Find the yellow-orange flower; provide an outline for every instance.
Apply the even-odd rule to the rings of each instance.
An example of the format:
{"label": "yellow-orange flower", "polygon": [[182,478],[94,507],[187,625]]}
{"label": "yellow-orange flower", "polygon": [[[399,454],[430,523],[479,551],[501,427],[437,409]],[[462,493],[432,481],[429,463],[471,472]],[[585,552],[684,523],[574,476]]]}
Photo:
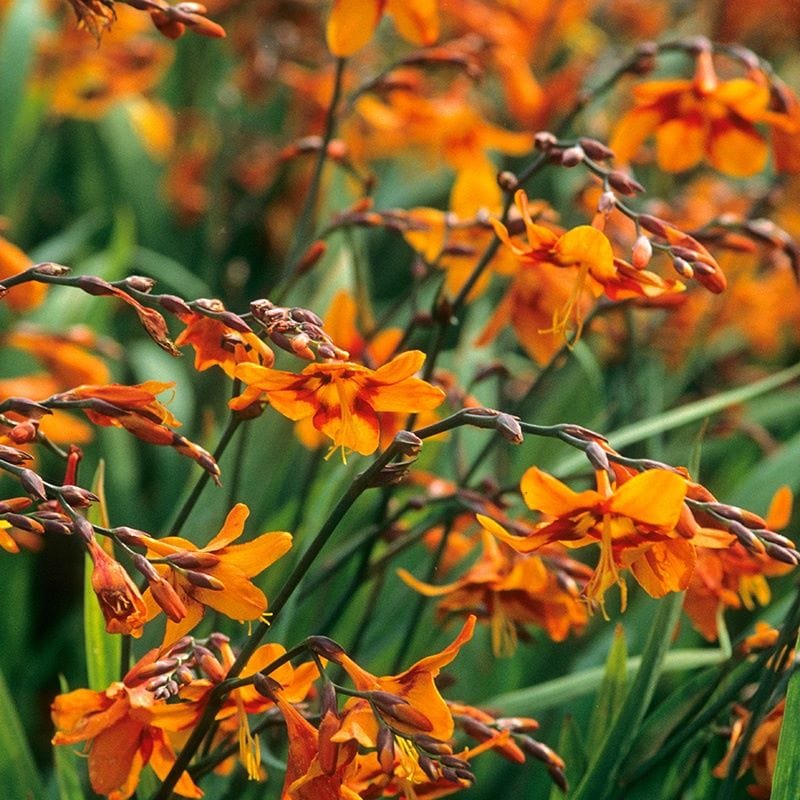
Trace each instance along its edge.
{"label": "yellow-orange flower", "polygon": [[[249,542],[238,545],[230,544],[242,534],[250,510],[241,502],[230,511],[221,530],[208,544],[201,548],[181,537],[147,538],[142,542],[148,547],[148,558],[160,557],[166,563],[156,564],[156,568],[173,586],[187,610],[186,616],[180,621],[167,620],[164,643],[173,642],[194,628],[202,618],[207,606],[235,620],[256,620],[267,610],[267,597],[250,580],[284,555],[291,548],[292,536],[287,532],[267,532]],[[158,615],[161,610],[148,589],[144,597],[150,620]]]}
{"label": "yellow-orange flower", "polygon": [[756,127],[757,122],[775,121],[782,116],[769,111],[770,91],[767,82],[744,78],[720,81],[715,73],[711,52],[703,52],[697,57],[695,76],[691,79],[677,79],[646,82],[634,88],[635,107],[620,119],[611,137],[610,146],[621,161],[626,162],[633,158],[645,140],[656,134],[656,159],[660,168],[669,172],[679,172],[690,169],[706,159],[716,170],[735,177],[746,177],[761,171],[765,166],[769,152],[767,143]]}
{"label": "yellow-orange flower", "polygon": [[341,57],[350,56],[362,47],[370,40],[384,13],[390,14],[399,33],[406,39],[416,44],[431,45],[439,36],[439,26],[437,0],[334,0],[326,31],[329,48],[334,55]]}
{"label": "yellow-orange flower", "polygon": [[592,543],[600,543],[600,559],[584,592],[587,598],[603,607],[604,592],[616,582],[621,588],[623,611],[626,603],[626,588],[620,569],[629,569],[643,588],[653,597],[660,597],[669,592],[685,589],[691,576],[695,561],[694,545],[675,531],[681,516],[687,483],[681,476],[667,470],[646,470],[613,489],[605,471],[595,472],[598,489],[576,492],[554,477],[532,466],[522,477],[521,490],[527,506],[546,515],[547,519],[535,527],[528,537],[513,536],[493,519],[479,515],[477,520],[490,532],[520,552],[531,552],[550,542],[560,541],[569,547],[579,547]]}
{"label": "yellow-orange flower", "polygon": [[177,346],[189,344],[195,349],[195,369],[202,371],[216,365],[222,368],[226,375],[233,378],[235,369],[238,364],[247,362],[272,366],[274,359],[273,351],[255,334],[236,331],[229,327],[219,320],[193,312],[189,314],[180,314],[179,317],[186,327],[174,341]]}
{"label": "yellow-orange flower", "polygon": [[[47,290],[47,285],[32,281],[10,289],[3,297],[2,301],[18,312],[24,312],[36,307],[43,301]],[[0,286],[3,280],[24,271],[34,265],[31,259],[17,246],[0,235]]]}
{"label": "yellow-orange flower", "polygon": [[403,412],[409,414],[435,409],[444,399],[444,392],[413,375],[422,365],[426,355],[419,351],[406,351],[376,370],[348,361],[334,361],[310,364],[299,375],[250,364],[241,364],[234,374],[250,387],[245,393],[230,403],[234,409],[249,405],[260,392],[266,392],[269,402],[278,412],[295,421],[311,417],[315,428],[331,438],[334,446],[352,450],[367,456],[378,448],[381,433],[380,412]]}
{"label": "yellow-orange flower", "polygon": [[[494,332],[509,316],[521,330],[541,319],[542,309],[552,305],[552,299],[542,298],[539,293],[531,293],[524,270],[553,268],[575,272],[572,282],[565,280],[570,287],[566,301],[553,314],[550,329],[543,330],[536,328],[537,333],[563,334],[573,320],[579,334],[586,302],[605,293],[612,301],[635,297],[654,297],[683,290],[683,284],[677,281],[668,281],[649,271],[636,269],[614,256],[611,243],[602,231],[590,225],[581,225],[562,233],[533,222],[527,196],[523,190],[516,192],[515,201],[525,226],[527,244],[518,243],[511,238],[505,225],[493,219],[496,234],[519,260],[520,269],[509,289],[510,300],[505,300],[488,329]],[[527,348],[537,360],[552,350],[552,344],[534,348],[529,331],[522,336]],[[541,287],[546,287],[556,276],[544,274]],[[556,295],[563,294],[563,288]]]}
{"label": "yellow-orange flower", "polygon": [[[561,585],[556,574],[549,569],[545,558],[532,555],[524,557],[511,553],[485,530],[483,536],[483,552],[462,577],[451,583],[437,586],[418,580],[405,570],[398,570],[398,575],[407,585],[426,596],[443,598],[438,605],[439,615],[469,611],[480,612],[488,617],[492,633],[492,648],[495,655],[512,656],[517,644],[517,627],[530,622],[542,627],[554,641],[562,641],[572,632],[580,633],[588,621],[585,604],[579,602],[577,583],[573,594]],[[591,570],[584,565],[559,556],[560,560],[569,561],[574,571],[580,572],[585,583],[591,576]]]}

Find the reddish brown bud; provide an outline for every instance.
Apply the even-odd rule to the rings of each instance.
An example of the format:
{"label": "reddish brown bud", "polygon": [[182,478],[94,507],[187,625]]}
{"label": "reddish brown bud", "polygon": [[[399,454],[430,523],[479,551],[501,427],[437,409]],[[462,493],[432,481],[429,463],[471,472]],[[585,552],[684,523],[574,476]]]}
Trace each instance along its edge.
{"label": "reddish brown bud", "polygon": [[499,413],[496,418],[495,425],[497,430],[503,438],[512,443],[518,445],[522,443],[524,439],[520,423],[518,418],[506,413]]}
{"label": "reddish brown bud", "polygon": [[30,460],[34,457],[30,454],[9,446],[4,445],[0,445],[0,460],[11,464],[18,465]]}
{"label": "reddish brown bud", "polygon": [[578,140],[578,144],[589,157],[595,160],[606,160],[614,157],[614,152],[604,144],[597,140],[587,137],[583,137]]}
{"label": "reddish brown bud", "polygon": [[297,265],[297,274],[304,274],[310,271],[319,261],[323,257],[327,250],[327,243],[322,240],[316,240],[308,247],[300,259]]}
{"label": "reddish brown bud", "polygon": [[549,131],[540,131],[535,134],[534,141],[536,149],[545,152],[551,149],[557,142],[557,137]]}
{"label": "reddish brown bud", "polygon": [[81,487],[67,484],[59,487],[60,495],[67,504],[73,507],[88,507],[93,503],[98,501],[98,497],[91,492]]}
{"label": "reddish brown bud", "polygon": [[339,659],[346,651],[336,642],[328,637],[319,635],[306,638],[306,644],[311,651],[335,663],[339,663]]}
{"label": "reddish brown bud", "polygon": [[93,543],[95,544],[93,526],[83,517],[77,516],[72,519],[71,525],[73,532],[81,538],[85,542],[90,545]]}
{"label": "reddish brown bud", "polygon": [[20,514],[12,513],[2,514],[2,518],[12,526],[21,530],[37,533],[43,533],[44,529],[41,523],[34,519]]}
{"label": "reddish brown bud", "polygon": [[66,275],[71,271],[69,267],[53,262],[42,262],[31,267],[29,271],[47,276],[58,277]]}
{"label": "reddish brown bud", "polygon": [[181,552],[169,555],[165,557],[168,562],[184,569],[203,569],[215,566],[220,563],[220,558],[214,554],[201,551],[181,551]]}
{"label": "reddish brown bud", "polygon": [[161,295],[159,298],[159,304],[167,311],[177,315],[184,314],[188,315],[192,313],[191,307],[180,297],[172,295]]}
{"label": "reddish brown bud", "polygon": [[44,482],[40,476],[32,470],[28,469],[24,469],[19,472],[18,478],[20,483],[27,494],[34,499],[43,500],[47,500],[47,495]]}
{"label": "reddish brown bud", "polygon": [[612,188],[624,195],[633,195],[645,191],[644,186],[630,176],[618,170],[612,170],[606,176],[609,184]]}
{"label": "reddish brown bud", "polygon": [[81,289],[87,293],[94,296],[105,296],[114,294],[114,288],[110,283],[99,277],[91,276],[81,276],[76,279],[76,285]]}
{"label": "reddish brown bud", "polygon": [[211,576],[203,572],[188,569],[182,571],[183,576],[192,584],[201,588],[219,591],[226,589],[224,583],[218,579]]}
{"label": "reddish brown bud", "polygon": [[394,770],[395,760],[395,755],[394,736],[391,730],[387,727],[381,726],[377,735],[376,744],[377,754],[379,763],[383,772],[388,775],[392,775]]}
{"label": "reddish brown bud", "polygon": [[130,288],[136,291],[144,293],[149,293],[155,285],[156,281],[150,277],[135,275],[127,277],[124,282]]}
{"label": "reddish brown bud", "polygon": [[584,150],[578,146],[573,146],[565,149],[561,154],[561,165],[570,168],[578,165],[584,161],[585,157]]}
{"label": "reddish brown bud", "polygon": [[123,526],[111,529],[110,534],[124,544],[131,546],[147,547],[151,537],[146,533],[142,531],[127,527]]}

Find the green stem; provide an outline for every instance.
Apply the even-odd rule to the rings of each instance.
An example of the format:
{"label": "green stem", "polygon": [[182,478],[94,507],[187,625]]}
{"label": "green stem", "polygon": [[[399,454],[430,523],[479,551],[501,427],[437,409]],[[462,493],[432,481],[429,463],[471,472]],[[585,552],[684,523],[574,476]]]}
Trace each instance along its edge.
{"label": "green stem", "polygon": [[[336,62],[333,91],[330,104],[327,110],[324,133],[312,176],[310,187],[303,206],[288,257],[285,278],[290,284],[296,277],[300,259],[310,243],[316,215],[316,207],[321,187],[321,180],[327,157],[327,150],[335,132],[337,112],[342,92],[346,58],[338,58]],[[282,295],[286,293],[287,286]]]}
{"label": "green stem", "polygon": [[[167,535],[175,536],[179,533],[200,497],[210,477],[210,473],[204,471],[196,483],[191,493],[181,508]],[[231,440],[242,420],[237,416],[232,415],[213,454],[214,460],[218,462]]]}
{"label": "green stem", "polygon": [[[413,642],[415,635],[419,628],[419,622],[428,600],[425,595],[420,594],[416,600],[413,612],[409,618],[406,630],[395,657],[391,670],[392,674],[398,673],[405,660]],[[437,548],[430,563],[425,582],[432,583],[440,566],[454,521],[452,517],[445,526]]]}

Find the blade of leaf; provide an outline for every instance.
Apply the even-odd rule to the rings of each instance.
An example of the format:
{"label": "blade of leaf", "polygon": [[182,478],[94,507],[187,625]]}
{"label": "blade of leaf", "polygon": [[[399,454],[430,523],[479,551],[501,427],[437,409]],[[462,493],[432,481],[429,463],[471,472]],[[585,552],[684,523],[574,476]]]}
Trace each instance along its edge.
{"label": "blade of leaf", "polygon": [[[497,695],[483,702],[485,706],[501,708],[504,714],[534,715],[590,694],[595,691],[602,681],[605,673],[605,667],[594,667],[582,671],[519,690]],[[726,659],[726,655],[717,649],[694,649],[686,648],[667,654],[663,664],[663,672],[680,672],[720,663]],[[635,672],[640,668],[642,661],[641,656],[634,656],[626,659],[626,672]]]}
{"label": "blade of leaf", "polygon": [[783,721],[778,744],[777,757],[773,779],[771,799],[776,800],[794,800],[797,796],[798,786],[800,786],[800,672],[795,672],[789,680]]}
{"label": "blade of leaf", "polygon": [[623,704],[601,747],[571,800],[600,800],[614,794],[618,771],[634,743],[663,667],[665,657],[671,643],[675,627],[679,618],[683,600],[683,593],[674,593],[659,601],[650,632],[643,651],[641,664]]}
{"label": "blade of leaf", "polygon": [[[581,732],[574,718],[568,715],[565,719],[560,733],[558,745],[556,751],[565,762],[565,770],[568,786],[576,785],[586,768],[587,760],[586,749]],[[551,791],[549,800],[563,800],[564,795],[558,787],[554,785]]]}
{"label": "blade of leaf", "polygon": [[[98,691],[104,690],[113,682],[118,679],[121,660],[121,637],[107,633],[104,618],[91,584],[92,564],[91,560],[87,554],[85,560],[84,593],[84,634],[89,688]],[[92,492],[99,498],[99,502],[90,507],[87,516],[90,522],[108,527],[109,523],[104,491],[105,467],[104,461],[99,462],[92,484]],[[113,546],[110,539],[105,539],[100,543],[109,554],[113,556]]]}
{"label": "blade of leaf", "polygon": [[[700,420],[731,406],[745,402],[782,386],[800,377],[800,363],[758,381],[680,407],[618,429],[607,435],[610,443],[616,450],[660,433]],[[561,475],[567,475],[585,466],[586,460],[581,452],[564,459],[552,471]]]}
{"label": "blade of leaf", "polygon": [[13,697],[5,681],[4,675],[0,671],[0,717],[3,721],[0,727],[0,789],[3,797],[39,800],[44,798],[44,788],[34,762],[23,727],[16,710]]}
{"label": "blade of leaf", "polygon": [[605,673],[599,690],[595,707],[589,725],[589,731],[587,739],[587,751],[591,753],[596,751],[601,745],[605,735],[613,723],[621,706],[625,696],[627,685],[627,650],[624,629],[621,625],[617,625],[612,646],[609,651],[605,666]]}

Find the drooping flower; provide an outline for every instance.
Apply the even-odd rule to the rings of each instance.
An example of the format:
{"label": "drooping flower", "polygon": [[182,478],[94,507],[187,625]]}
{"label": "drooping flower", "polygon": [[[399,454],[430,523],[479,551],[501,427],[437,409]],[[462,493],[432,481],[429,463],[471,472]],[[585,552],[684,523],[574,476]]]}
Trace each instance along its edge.
{"label": "drooping flower", "polygon": [[87,543],[88,551],[94,566],[91,579],[92,588],[96,595],[106,623],[106,630],[110,633],[127,634],[139,638],[148,615],[145,603],[137,587],[123,566],[110,555],[105,550],[93,537]]}
{"label": "drooping flower", "polygon": [[202,371],[218,365],[229,377],[233,378],[236,366],[241,363],[253,363],[270,367],[274,362],[274,353],[256,334],[237,331],[229,327],[219,320],[196,312],[178,315],[186,327],[175,340],[176,346],[191,345],[195,351],[195,369]]}
{"label": "drooping flower", "polygon": [[380,412],[403,412],[408,414],[435,409],[444,400],[444,392],[414,376],[426,357],[421,351],[406,351],[376,370],[348,361],[333,361],[309,364],[299,375],[245,363],[237,367],[235,375],[250,387],[245,393],[230,403],[234,409],[250,404],[259,393],[265,392],[269,402],[278,412],[295,421],[311,417],[315,428],[332,438],[334,448],[350,449],[367,456],[378,448],[381,433]]}
{"label": "drooping flower", "polygon": [[[276,561],[290,549],[292,538],[288,532],[268,532],[247,543],[236,545],[232,544],[242,533],[250,510],[239,502],[229,513],[221,530],[208,544],[201,548],[182,537],[166,537],[159,539],[142,536],[141,543],[148,547],[148,558],[160,558],[155,568],[171,583],[187,610],[186,616],[180,621],[167,620],[164,642],[171,643],[191,630],[200,622],[207,606],[235,620],[256,620],[267,610],[267,597],[250,580]],[[162,611],[148,590],[144,597],[150,620]]]}
{"label": "drooping flower", "polygon": [[[528,341],[533,333],[558,334],[561,338],[572,324],[579,335],[587,303],[605,293],[612,301],[638,297],[653,297],[682,291],[684,287],[679,281],[666,280],[644,269],[638,270],[615,256],[611,243],[602,231],[590,225],[581,225],[562,233],[533,221],[527,196],[523,190],[516,192],[515,201],[525,226],[527,241],[524,245],[512,239],[506,226],[497,220],[493,220],[496,234],[519,260],[519,269],[508,290],[508,299],[503,301],[489,327],[492,332],[510,319],[518,329],[525,331],[521,338],[535,358],[552,352],[552,341],[541,350]],[[542,297],[542,289],[552,284],[558,287],[558,278],[555,272],[544,272],[538,291],[531,291],[529,284],[537,280],[540,269],[562,271],[565,285]],[[568,288],[565,301],[553,312],[549,328],[538,328],[544,310],[553,307],[553,294],[559,300],[564,294],[564,286]],[[530,270],[534,271],[530,278],[525,272]]]}
{"label": "drooping flower", "polygon": [[350,56],[362,47],[370,40],[384,13],[390,14],[399,33],[407,40],[420,45],[431,45],[439,36],[439,26],[437,0],[334,0],[326,31],[329,49],[335,55],[341,57]]}

